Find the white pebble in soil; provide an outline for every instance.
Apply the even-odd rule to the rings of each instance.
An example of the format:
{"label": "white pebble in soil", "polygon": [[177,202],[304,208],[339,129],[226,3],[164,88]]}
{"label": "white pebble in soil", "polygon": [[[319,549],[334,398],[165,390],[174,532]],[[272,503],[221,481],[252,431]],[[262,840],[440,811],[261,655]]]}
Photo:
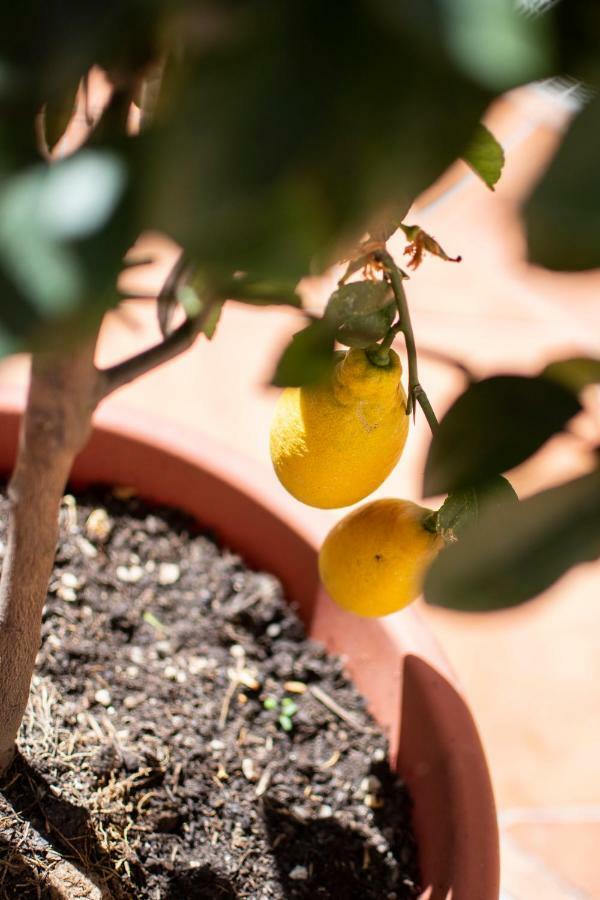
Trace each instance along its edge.
{"label": "white pebble in soil", "polygon": [[175,584],[180,579],[180,569],[178,565],[174,563],[165,563],[160,564],[158,572],[158,581],[160,585],[167,586]]}
{"label": "white pebble in soil", "polygon": [[94,698],[97,703],[105,707],[109,707],[112,701],[110,692],[107,689],[103,688],[96,691],[94,695]]}
{"label": "white pebble in soil", "polygon": [[306,866],[297,865],[288,873],[291,880],[304,881],[308,879],[308,870]]}
{"label": "white pebble in soil", "polygon": [[116,571],[116,575],[119,580],[125,583],[135,584],[140,581],[144,574],[144,570],[140,565],[124,566],[122,565],[117,567]]}

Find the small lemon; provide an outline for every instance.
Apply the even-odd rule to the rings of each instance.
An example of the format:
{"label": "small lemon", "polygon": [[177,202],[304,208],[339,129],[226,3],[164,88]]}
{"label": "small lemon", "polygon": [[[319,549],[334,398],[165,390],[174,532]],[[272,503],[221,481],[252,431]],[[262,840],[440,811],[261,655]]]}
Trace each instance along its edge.
{"label": "small lemon", "polygon": [[403,608],[420,594],[426,568],[444,544],[442,538],[424,527],[424,519],[432,512],[409,501],[396,499],[383,499],[370,502],[351,512],[333,527],[324,542],[319,555],[319,568],[322,581],[333,600],[344,609],[368,617],[383,616]]}
{"label": "small lemon", "polygon": [[388,367],[373,365],[364,350],[353,348],[341,357],[327,382],[313,386],[285,389],[278,401],[270,437],[271,456],[276,474],[286,489],[301,502],[320,508],[335,508],[351,505],[366,497],[382,483],[397,463],[407,438],[409,421],[406,412],[406,397],[401,382],[402,368],[397,354],[391,350]]}

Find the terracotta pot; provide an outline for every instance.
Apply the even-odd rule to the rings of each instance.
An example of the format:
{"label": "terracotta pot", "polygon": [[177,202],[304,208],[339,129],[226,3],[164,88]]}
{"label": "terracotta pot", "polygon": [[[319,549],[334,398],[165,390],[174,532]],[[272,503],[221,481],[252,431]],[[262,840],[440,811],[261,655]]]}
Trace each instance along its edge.
{"label": "terracotta pot", "polygon": [[[266,569],[281,578],[289,597],[297,602],[311,636],[325,643],[332,652],[346,656],[349,673],[368,700],[371,711],[389,734],[393,763],[409,786],[414,804],[413,818],[425,891],[422,900],[498,900],[499,856],[495,807],[485,758],[473,719],[445,659],[416,612],[410,609],[382,620],[364,620],[343,612],[333,605],[319,582],[317,570],[317,538],[300,505],[292,517],[289,505],[283,502],[270,472],[208,439],[136,413],[109,406],[97,415],[93,436],[74,466],[73,485],[101,482],[133,486],[147,499],[181,508],[215,530],[224,543],[241,553],[252,566]],[[23,393],[3,390],[0,396],[0,470],[7,473],[13,465]]]}

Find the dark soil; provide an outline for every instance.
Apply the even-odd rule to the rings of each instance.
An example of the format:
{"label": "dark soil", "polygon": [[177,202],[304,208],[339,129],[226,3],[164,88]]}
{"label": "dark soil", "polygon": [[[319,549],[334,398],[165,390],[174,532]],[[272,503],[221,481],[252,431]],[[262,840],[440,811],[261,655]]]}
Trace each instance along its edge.
{"label": "dark soil", "polygon": [[[386,900],[416,897],[418,880],[407,790],[389,768],[385,738],[365,710],[365,702],[343,673],[342,662],[305,637],[303,626],[273,576],[248,570],[239,556],[221,548],[180,513],[150,508],[124,491],[65,498],[61,511],[62,535],[44,617],[42,646],[20,742],[21,752],[0,793],[0,897],[25,899],[42,897],[203,898],[210,900],[288,898]],[[81,871],[84,885],[70,892],[63,885]],[[0,538],[4,537],[6,502],[0,499]]]}

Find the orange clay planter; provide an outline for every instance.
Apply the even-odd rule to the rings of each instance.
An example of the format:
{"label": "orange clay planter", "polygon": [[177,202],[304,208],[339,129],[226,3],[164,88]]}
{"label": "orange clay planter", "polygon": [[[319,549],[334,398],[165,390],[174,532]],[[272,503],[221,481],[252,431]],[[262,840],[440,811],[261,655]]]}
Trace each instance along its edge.
{"label": "orange clay planter", "polygon": [[[144,498],[183,509],[216,532],[223,542],[242,554],[250,565],[266,569],[281,579],[290,598],[297,602],[310,635],[347,660],[347,667],[374,715],[389,734],[392,761],[410,788],[414,805],[413,818],[424,887],[423,900],[497,900],[499,889],[499,852],[495,807],[486,761],[473,719],[444,657],[416,612],[410,609],[381,620],[362,620],[335,607],[318,581],[317,542],[307,514],[300,506],[292,512],[277,488],[271,472],[204,437],[134,412],[108,406],[97,415],[93,435],[74,467],[72,482],[80,486],[94,482],[134,486]],[[0,390],[0,471],[8,475],[14,460],[23,392],[4,389]]]}

